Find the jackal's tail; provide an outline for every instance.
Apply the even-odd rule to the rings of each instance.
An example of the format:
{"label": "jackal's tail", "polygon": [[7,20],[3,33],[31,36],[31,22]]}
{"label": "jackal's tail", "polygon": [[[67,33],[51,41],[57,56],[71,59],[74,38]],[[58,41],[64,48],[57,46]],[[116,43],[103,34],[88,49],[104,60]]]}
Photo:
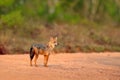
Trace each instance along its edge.
{"label": "jackal's tail", "polygon": [[32,60],[34,56],[33,47],[31,47],[30,50],[30,60]]}

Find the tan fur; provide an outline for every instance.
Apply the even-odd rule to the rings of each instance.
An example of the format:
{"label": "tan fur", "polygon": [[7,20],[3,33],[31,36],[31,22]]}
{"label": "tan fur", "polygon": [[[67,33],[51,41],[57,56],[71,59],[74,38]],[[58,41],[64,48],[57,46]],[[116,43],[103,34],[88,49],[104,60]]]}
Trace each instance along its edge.
{"label": "tan fur", "polygon": [[[46,68],[50,54],[52,53],[54,48],[55,48],[55,45],[57,45],[57,37],[54,37],[56,38],[51,37],[49,43],[48,41],[47,48],[45,50],[41,49],[36,48],[38,47],[33,47],[32,53],[33,51],[34,55],[34,62],[36,67],[38,65],[36,63],[39,56],[39,54],[44,55],[44,65]],[[32,60],[30,60],[30,64],[32,67]]]}

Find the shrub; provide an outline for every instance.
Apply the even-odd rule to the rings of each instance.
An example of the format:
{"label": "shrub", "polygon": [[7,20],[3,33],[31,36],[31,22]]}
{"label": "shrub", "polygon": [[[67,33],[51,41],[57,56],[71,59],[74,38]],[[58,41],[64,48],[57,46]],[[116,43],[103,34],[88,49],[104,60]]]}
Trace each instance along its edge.
{"label": "shrub", "polygon": [[16,25],[21,25],[23,21],[24,20],[22,15],[21,12],[22,11],[14,11],[12,12],[1,16],[2,25],[3,24],[4,24],[10,27],[12,27]]}
{"label": "shrub", "polygon": [[0,0],[0,6],[7,7],[11,6],[14,2],[16,0]]}

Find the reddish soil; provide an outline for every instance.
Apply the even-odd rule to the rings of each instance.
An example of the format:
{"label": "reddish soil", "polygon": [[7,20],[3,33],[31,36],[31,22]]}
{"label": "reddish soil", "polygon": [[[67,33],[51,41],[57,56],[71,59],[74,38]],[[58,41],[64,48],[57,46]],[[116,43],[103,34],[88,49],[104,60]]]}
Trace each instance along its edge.
{"label": "reddish soil", "polygon": [[44,67],[43,64],[43,56],[39,56],[39,58],[37,62],[38,66],[37,67],[33,66],[29,66],[29,56],[28,54],[16,55],[0,55],[0,80],[120,80],[120,53],[115,52],[113,53],[105,52],[107,53],[86,53],[82,54],[82,53],[62,54],[51,55],[49,60],[48,67]]}

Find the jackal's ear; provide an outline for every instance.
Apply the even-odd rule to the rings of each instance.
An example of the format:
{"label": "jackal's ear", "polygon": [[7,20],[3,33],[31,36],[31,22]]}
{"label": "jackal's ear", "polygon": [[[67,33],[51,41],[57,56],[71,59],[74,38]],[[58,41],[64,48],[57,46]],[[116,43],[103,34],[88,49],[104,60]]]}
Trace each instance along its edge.
{"label": "jackal's ear", "polygon": [[53,39],[57,40],[57,36]]}

